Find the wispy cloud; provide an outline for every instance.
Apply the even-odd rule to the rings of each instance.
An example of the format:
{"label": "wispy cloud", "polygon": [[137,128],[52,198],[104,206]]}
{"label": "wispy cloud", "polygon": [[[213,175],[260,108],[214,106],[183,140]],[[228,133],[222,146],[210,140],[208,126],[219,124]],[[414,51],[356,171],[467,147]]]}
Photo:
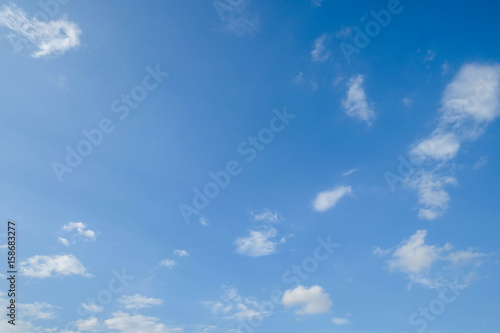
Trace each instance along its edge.
{"label": "wispy cloud", "polygon": [[320,192],[316,197],[313,203],[313,208],[317,211],[322,212],[334,207],[343,197],[347,195],[352,193],[352,189],[351,186],[337,186],[331,190]]}
{"label": "wispy cloud", "polygon": [[139,294],[136,294],[132,296],[127,296],[125,295],[121,297],[117,300],[118,302],[119,303],[127,309],[135,310],[149,307],[154,306],[159,306],[164,302],[161,299],[149,298]]}
{"label": "wispy cloud", "polygon": [[442,97],[442,106],[439,111],[440,116],[436,127],[429,136],[416,142],[410,150],[410,158],[421,168],[406,180],[406,184],[418,191],[419,202],[422,206],[418,214],[422,218],[431,220],[440,216],[447,210],[450,198],[444,187],[450,184],[455,184],[456,180],[453,176],[452,160],[457,156],[463,143],[480,137],[484,132],[488,124],[498,116],[500,111],[499,93],[500,65],[468,64],[462,67],[453,79],[447,86]]}
{"label": "wispy cloud", "polygon": [[414,235],[400,243],[394,250],[381,250],[378,246],[373,253],[382,256],[391,255],[387,263],[391,271],[398,271],[407,274],[410,281],[410,285],[417,284],[430,288],[439,288],[444,286],[451,280],[461,279],[463,288],[470,283],[474,273],[474,269],[480,265],[482,260],[486,255],[471,249],[453,251],[453,247],[449,242],[441,246],[425,244],[425,239],[427,235],[427,230],[418,230]]}
{"label": "wispy cloud", "polygon": [[227,32],[240,36],[250,36],[255,34],[259,29],[260,25],[260,21],[258,16],[247,9],[252,2],[249,0],[230,1],[226,0],[213,0],[213,6],[217,13],[222,24],[223,29]]}
{"label": "wispy cloud", "polygon": [[313,61],[318,62],[323,62],[327,60],[331,55],[331,53],[327,51],[326,50],[325,42],[328,40],[329,37],[326,33],[321,36],[317,38],[314,42],[313,50],[311,52],[311,56]]}
{"label": "wispy cloud", "polygon": [[171,268],[177,265],[177,262],[173,260],[169,259],[164,259],[160,261],[159,265],[165,267]]}
{"label": "wispy cloud", "polygon": [[369,125],[371,125],[376,116],[374,111],[371,105],[368,101],[366,95],[365,90],[363,86],[364,80],[364,76],[360,74],[357,74],[350,79],[347,83],[348,90],[345,99],[342,100],[342,106],[346,112],[347,115],[353,118],[356,118],[366,122]]}
{"label": "wispy cloud", "polygon": [[46,23],[34,17],[30,17],[21,9],[14,5],[3,5],[0,9],[0,25],[10,30],[9,38],[12,40],[20,39],[33,45],[38,49],[31,55],[36,58],[52,55],[62,54],[79,46],[81,31],[77,24],[64,18],[57,20],[52,20]]}
{"label": "wispy cloud", "polygon": [[237,238],[235,241],[236,248],[236,252],[241,255],[253,257],[267,256],[276,252],[279,242],[271,240],[277,235],[277,230],[274,228],[269,228],[269,229],[260,231],[254,230],[249,232],[248,236]]}

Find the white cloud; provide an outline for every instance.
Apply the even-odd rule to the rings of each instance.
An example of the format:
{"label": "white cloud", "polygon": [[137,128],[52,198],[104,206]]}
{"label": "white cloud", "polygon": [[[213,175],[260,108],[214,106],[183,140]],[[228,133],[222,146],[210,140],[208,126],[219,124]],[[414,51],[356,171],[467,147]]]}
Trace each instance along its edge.
{"label": "white cloud", "polygon": [[189,254],[186,250],[182,250],[176,249],[178,250],[174,250],[173,254],[177,256],[184,257],[188,257],[189,255]]}
{"label": "white cloud", "polygon": [[170,268],[178,264],[177,263],[177,262],[173,260],[169,259],[165,259],[159,262],[160,266],[162,266]]}
{"label": "white cloud", "polygon": [[321,7],[322,5],[323,0],[311,0],[312,5],[316,7]]}
{"label": "white cloud", "polygon": [[473,168],[475,170],[479,169],[484,166],[488,163],[488,156],[482,156],[474,163]]}
{"label": "white cloud", "polygon": [[359,169],[355,168],[353,169],[351,169],[347,171],[342,173],[343,176],[347,176],[357,171]]}
{"label": "white cloud", "polygon": [[61,255],[45,256],[37,255],[32,257],[31,257],[20,263],[20,270],[23,275],[31,277],[40,278],[77,275],[83,275],[81,276],[91,277],[91,276],[83,265],[77,258],[72,255]]}
{"label": "white cloud", "polygon": [[89,311],[95,313],[103,312],[104,308],[103,306],[100,306],[94,303],[91,304],[81,303],[81,306],[84,310]]}
{"label": "white cloud", "polygon": [[241,296],[236,288],[222,284],[223,293],[219,301],[211,301],[203,302],[203,304],[209,308],[214,315],[222,315],[224,319],[231,320],[247,320],[252,318],[265,316],[268,312],[264,311],[263,302],[254,298]]}
{"label": "white cloud", "polygon": [[313,49],[311,52],[311,56],[313,61],[319,62],[323,62],[327,60],[331,55],[331,53],[327,51],[325,52],[326,48],[325,43],[329,37],[328,36],[327,34],[323,34],[323,35],[317,38],[314,43]]}
{"label": "white cloud", "polygon": [[419,195],[419,201],[423,206],[419,212],[419,217],[432,220],[442,215],[448,209],[449,195],[444,189],[446,185],[457,183],[452,174],[453,166],[452,161],[457,155],[463,142],[476,139],[484,133],[486,126],[500,114],[500,90],[499,85],[500,65],[466,64],[460,68],[458,72],[446,88],[442,97],[442,106],[439,111],[440,115],[437,126],[430,135],[414,144],[410,152],[410,157],[417,165],[421,165],[421,169],[406,180],[406,184],[415,189]]}
{"label": "white cloud", "polygon": [[347,195],[352,193],[352,189],[351,186],[337,186],[331,190],[322,192],[318,194],[313,203],[313,208],[317,211],[322,212],[334,207],[343,197]]}
{"label": "white cloud", "polygon": [[347,115],[353,118],[356,118],[366,122],[369,125],[371,125],[372,121],[376,116],[374,111],[367,99],[363,85],[364,79],[363,75],[359,74],[354,76],[348,81],[347,85],[348,89],[346,97],[342,102],[342,106],[345,110]]}
{"label": "white cloud", "polygon": [[149,307],[154,306],[160,306],[163,302],[163,300],[159,299],[152,298],[148,298],[139,294],[138,294],[131,296],[127,296],[125,295],[119,298],[118,301],[121,304],[127,309],[140,309]]}
{"label": "white cloud", "polygon": [[77,235],[78,236],[87,240],[91,240],[94,241],[96,240],[96,236],[94,231],[87,229],[87,227],[85,223],[79,222],[69,222],[69,223],[63,226],[62,229],[67,232],[71,232],[71,231],[75,230]]}
{"label": "white cloud", "polygon": [[481,259],[485,257],[485,254],[477,252],[472,249],[453,251],[453,246],[447,243],[442,246],[432,245],[425,244],[425,239],[427,235],[427,230],[418,230],[414,235],[400,243],[394,251],[390,250],[386,251],[381,250],[385,254],[392,252],[391,258],[386,262],[391,271],[398,271],[407,274],[411,284],[420,284],[429,288],[439,288],[445,286],[449,280],[455,280],[459,279],[463,280],[462,287],[466,287],[471,281],[475,268],[481,264]]}
{"label": "white cloud", "polygon": [[277,235],[277,230],[274,228],[269,228],[268,230],[260,231],[253,230],[249,232],[249,235],[245,237],[241,237],[236,239],[235,244],[237,247],[236,252],[241,255],[256,257],[269,255],[275,253],[278,242],[269,240]]}
{"label": "white cloud", "polygon": [[276,212],[271,212],[271,211],[267,209],[259,213],[251,212],[252,218],[253,216],[254,221],[259,222],[263,222],[271,224],[280,223],[284,219]]}
{"label": "white cloud", "polygon": [[75,323],[77,327],[78,330],[83,331],[95,331],[99,326],[99,322],[97,318],[95,317],[91,317],[87,319],[78,319]]}
{"label": "white cloud", "polygon": [[247,7],[251,4],[250,0],[229,1],[215,0],[213,5],[221,21],[224,30],[232,34],[239,36],[250,36],[255,34],[259,30],[260,22],[258,16],[248,11]]}
{"label": "white cloud", "polygon": [[69,243],[67,239],[62,237],[58,237],[58,242],[62,244],[63,245],[68,247],[69,245]]}
{"label": "white cloud", "polygon": [[159,319],[155,317],[151,317],[140,315],[132,315],[120,311],[112,314],[113,318],[108,319],[103,322],[108,330],[115,330],[121,333],[178,333],[182,332],[182,328],[172,328],[168,327],[161,323],[158,323]]}
{"label": "white cloud", "polygon": [[351,323],[350,319],[338,317],[334,317],[333,316],[332,321],[335,325],[347,325]]}
{"label": "white cloud", "polygon": [[61,54],[66,52],[79,46],[81,31],[77,24],[64,18],[57,20],[51,20],[47,23],[39,20],[33,17],[29,17],[22,9],[14,5],[3,5],[0,9],[0,26],[5,27],[11,31],[9,38],[14,39],[21,39],[30,43],[39,48],[31,55],[36,58],[53,54]]}
{"label": "white cloud", "polygon": [[406,97],[407,98],[403,98],[402,101],[404,105],[408,107],[412,105],[413,101],[410,98]]}
{"label": "white cloud", "polygon": [[202,217],[199,220],[199,222],[201,225],[206,227],[210,225],[209,221],[206,218]]}
{"label": "white cloud", "polygon": [[23,319],[27,317],[35,319],[51,319],[55,318],[55,309],[58,307],[42,302],[37,302],[30,304],[19,304],[20,313]]}
{"label": "white cloud", "polygon": [[285,307],[289,307],[298,305],[302,308],[296,311],[296,315],[318,314],[328,312],[332,304],[329,294],[324,291],[323,288],[317,285],[310,287],[309,289],[301,285],[294,289],[285,291],[282,298],[282,302]]}

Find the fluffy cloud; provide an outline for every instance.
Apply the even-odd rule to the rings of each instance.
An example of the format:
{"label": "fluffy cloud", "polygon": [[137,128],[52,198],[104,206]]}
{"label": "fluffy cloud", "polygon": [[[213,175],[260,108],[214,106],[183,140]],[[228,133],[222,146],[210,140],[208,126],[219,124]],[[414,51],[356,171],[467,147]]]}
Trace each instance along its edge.
{"label": "fluffy cloud", "polygon": [[164,300],[152,298],[148,298],[139,294],[135,294],[137,295],[129,296],[123,296],[118,299],[118,302],[122,305],[127,309],[140,309],[149,307],[154,306],[158,306],[162,304]]}
{"label": "fluffy cloud", "polygon": [[52,20],[46,23],[33,17],[29,17],[23,10],[14,5],[3,5],[0,9],[0,25],[12,31],[8,38],[17,42],[20,38],[23,42],[27,42],[39,48],[31,55],[36,58],[53,54],[61,54],[66,52],[79,46],[81,31],[78,25],[66,19]]}
{"label": "fluffy cloud", "polygon": [[31,304],[19,304],[20,313],[22,318],[43,319],[51,319],[55,318],[55,309],[58,307],[45,303],[41,302],[36,302]]}
{"label": "fluffy cloud", "polygon": [[390,254],[391,256],[387,263],[391,271],[399,271],[407,274],[410,280],[411,284],[417,283],[430,288],[439,288],[444,286],[450,279],[461,279],[464,281],[468,281],[472,275],[475,268],[481,264],[481,260],[486,254],[477,252],[472,249],[453,251],[453,246],[447,242],[444,246],[429,245],[424,242],[427,235],[427,230],[418,230],[414,235],[400,243],[395,250],[388,250],[384,251],[377,247],[374,253],[384,256]]}
{"label": "fluffy cloud", "polygon": [[77,275],[83,275],[81,276],[91,277],[91,276],[83,265],[77,258],[72,255],[62,255],[44,256],[38,255],[29,258],[20,263],[20,270],[23,275],[31,277],[40,278]]}
{"label": "fluffy cloud", "polygon": [[346,97],[342,101],[342,106],[346,112],[347,115],[353,118],[356,118],[366,122],[370,126],[372,122],[376,116],[374,111],[367,99],[363,85],[364,81],[363,75],[359,74],[350,78],[347,84],[348,89]]}
{"label": "fluffy cloud", "polygon": [[282,298],[282,302],[284,306],[289,307],[298,305],[302,308],[296,311],[296,315],[318,314],[328,312],[332,304],[329,294],[324,291],[323,288],[317,285],[310,287],[309,289],[301,285],[294,289],[285,291]]}
{"label": "fluffy cloud", "polygon": [[69,222],[69,223],[63,226],[62,229],[67,232],[71,232],[74,231],[76,232],[76,236],[82,238],[86,240],[90,240],[94,241],[96,240],[96,236],[94,231],[87,229],[87,227],[85,223],[79,222]]}
{"label": "fluffy cloud", "polygon": [[256,257],[269,255],[275,253],[277,248],[278,242],[270,240],[277,235],[277,230],[274,228],[270,228],[263,231],[250,231],[248,236],[244,237],[237,238],[235,242],[236,248],[237,246],[236,253],[247,256]]}
{"label": "fluffy cloud", "polygon": [[187,251],[183,250],[174,250],[173,254],[177,256],[185,257],[189,256],[189,253]]}
{"label": "fluffy cloud", "polygon": [[313,208],[317,211],[322,212],[334,207],[343,197],[347,195],[352,193],[352,189],[351,186],[337,186],[331,190],[322,192],[318,194],[313,203]]}
{"label": "fluffy cloud", "polygon": [[442,97],[442,105],[439,111],[440,116],[436,127],[429,136],[417,141],[410,150],[410,158],[414,164],[420,166],[419,170],[406,180],[406,184],[418,192],[419,202],[422,206],[419,212],[419,217],[431,220],[440,216],[448,209],[449,196],[445,189],[447,185],[456,183],[453,174],[453,160],[459,152],[462,143],[473,140],[479,137],[485,132],[486,126],[500,114],[500,90],[499,85],[500,65],[468,64],[461,67],[457,74],[447,86]]}
{"label": "fluffy cloud", "polygon": [[323,62],[327,60],[331,56],[330,52],[326,51],[325,43],[328,39],[328,35],[327,34],[323,34],[323,35],[317,38],[314,43],[313,49],[311,52],[311,56],[313,61],[318,62]]}
{"label": "fluffy cloud", "polygon": [[99,322],[97,318],[95,317],[91,317],[87,319],[78,319],[75,323],[78,330],[83,331],[95,331],[99,326]]}
{"label": "fluffy cloud", "polygon": [[165,259],[159,262],[160,266],[162,266],[170,268],[178,264],[177,263],[177,262],[173,260],[169,259]]}
{"label": "fluffy cloud", "polygon": [[108,330],[115,330],[121,333],[178,333],[182,332],[182,328],[172,328],[168,327],[161,323],[158,323],[159,319],[155,317],[151,317],[140,315],[131,315],[127,313],[121,312],[113,312],[113,318],[108,319],[103,322]]}

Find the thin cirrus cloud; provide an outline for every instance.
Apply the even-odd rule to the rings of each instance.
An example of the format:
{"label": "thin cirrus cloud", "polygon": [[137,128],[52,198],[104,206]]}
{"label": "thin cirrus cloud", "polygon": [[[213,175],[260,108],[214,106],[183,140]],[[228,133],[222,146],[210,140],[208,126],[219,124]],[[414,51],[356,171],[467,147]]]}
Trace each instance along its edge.
{"label": "thin cirrus cloud", "polygon": [[378,247],[374,249],[373,253],[382,257],[391,255],[387,262],[389,270],[401,272],[407,275],[411,285],[418,284],[431,289],[438,289],[443,287],[451,281],[461,281],[462,289],[470,284],[475,275],[475,269],[480,265],[482,260],[486,255],[470,248],[466,250],[453,250],[453,245],[449,243],[439,246],[426,244],[425,240],[427,236],[427,230],[418,230],[414,235],[403,241],[393,250],[383,250]]}
{"label": "thin cirrus cloud", "polygon": [[346,97],[342,100],[341,104],[344,109],[346,113],[349,117],[354,118],[361,120],[365,122],[369,125],[371,125],[373,120],[377,117],[370,102],[368,101],[363,84],[364,84],[364,75],[358,74],[350,78],[350,79],[347,83],[348,91],[347,89]]}
{"label": "thin cirrus cloud", "polygon": [[222,294],[219,300],[215,301],[209,301],[201,302],[215,315],[220,316],[224,319],[229,320],[249,320],[249,319],[262,317],[270,313],[265,310],[264,302],[252,297],[243,297],[235,287],[226,285],[221,285]]}
{"label": "thin cirrus cloud", "polygon": [[425,138],[417,141],[410,150],[410,157],[414,164],[421,168],[406,180],[406,184],[418,192],[418,200],[421,206],[418,214],[420,218],[431,220],[439,217],[448,209],[450,198],[444,187],[457,182],[453,174],[453,161],[459,152],[462,144],[480,137],[485,131],[488,124],[497,118],[500,113],[500,91],[499,86],[500,64],[481,64],[473,63],[463,65],[444,91],[441,102],[438,122],[432,133]]}
{"label": "thin cirrus cloud", "polygon": [[40,278],[57,277],[77,275],[88,277],[92,277],[80,261],[75,256],[66,254],[64,255],[60,255],[46,256],[38,255],[31,257],[20,263],[20,272],[25,276],[36,278]]}
{"label": "thin cirrus cloud", "polygon": [[330,190],[321,192],[318,194],[313,202],[313,207],[315,211],[322,212],[326,211],[336,206],[337,204],[343,197],[352,193],[352,189],[351,186],[338,186]]}
{"label": "thin cirrus cloud", "polygon": [[329,294],[325,292],[323,288],[317,285],[308,288],[300,285],[292,290],[293,289],[286,290],[282,297],[282,302],[285,307],[299,306],[300,308],[296,311],[296,315],[307,315],[318,314],[328,312],[332,304]]}
{"label": "thin cirrus cloud", "polygon": [[127,296],[125,295],[119,298],[118,301],[124,308],[134,310],[150,307],[155,306],[159,306],[164,302],[161,299],[149,298],[139,294],[136,294],[132,296]]}
{"label": "thin cirrus cloud", "polygon": [[331,53],[327,51],[326,52],[326,48],[325,44],[329,37],[326,33],[314,40],[313,50],[311,52],[311,57],[312,61],[317,62],[323,62],[327,60],[328,60],[331,55]]}
{"label": "thin cirrus cloud", "polygon": [[3,5],[0,9],[0,27],[5,27],[10,31],[9,38],[14,42],[31,44],[38,49],[32,53],[32,57],[37,58],[52,55],[62,54],[80,45],[80,36],[82,32],[76,23],[69,21],[64,18],[57,20],[51,20],[47,23],[30,16],[20,8],[14,5]]}

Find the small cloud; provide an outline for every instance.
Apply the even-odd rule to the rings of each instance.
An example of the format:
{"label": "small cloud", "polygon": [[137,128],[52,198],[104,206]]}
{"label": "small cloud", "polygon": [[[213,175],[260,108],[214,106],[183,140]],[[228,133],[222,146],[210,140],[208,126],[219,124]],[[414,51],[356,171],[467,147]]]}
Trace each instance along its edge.
{"label": "small cloud", "polygon": [[282,302],[285,307],[300,306],[300,309],[295,312],[298,315],[303,315],[318,314],[328,312],[332,304],[329,294],[324,291],[322,287],[316,285],[309,288],[299,285],[296,289],[285,291],[282,298]]}
{"label": "small cloud", "polygon": [[367,100],[365,90],[363,86],[364,80],[364,75],[359,74],[352,77],[347,84],[348,90],[345,98],[342,102],[342,106],[345,110],[347,115],[352,118],[356,118],[366,122],[369,125],[371,125],[373,119],[375,119],[375,113],[371,105]]}
{"label": "small cloud", "polygon": [[175,266],[176,264],[177,266],[177,262],[173,260],[169,259],[165,259],[159,262],[160,266],[171,268]]}
{"label": "small cloud", "polygon": [[351,174],[352,174],[358,170],[357,168],[353,168],[355,169],[351,169],[342,173],[343,176],[347,176]]}
{"label": "small cloud", "polygon": [[252,212],[250,213],[255,221],[258,222],[262,222],[271,224],[275,224],[280,222],[284,219],[276,212],[271,212],[271,211],[267,209],[259,213]]}
{"label": "small cloud", "polygon": [[473,168],[475,170],[479,169],[486,165],[487,165],[488,161],[488,156],[482,156],[474,163]]}
{"label": "small cloud", "polygon": [[324,50],[326,50],[325,43],[328,39],[329,38],[327,34],[326,33],[316,39],[314,43],[313,50],[311,51],[312,61],[319,62],[323,62],[327,60],[331,55],[331,53],[327,51]]}
{"label": "small cloud", "polygon": [[74,237],[73,243],[75,243],[77,238],[82,238],[86,240],[95,241],[96,239],[96,235],[94,231],[87,229],[87,227],[85,223],[79,222],[69,222],[69,223],[63,226],[62,229],[67,232],[69,232],[76,231],[76,235]]}
{"label": "small cloud", "polygon": [[65,246],[69,247],[69,243],[67,239],[66,238],[58,237],[58,242]]}
{"label": "small cloud", "polygon": [[160,306],[163,302],[163,300],[159,299],[152,298],[148,298],[139,294],[138,294],[131,296],[127,296],[125,295],[119,298],[117,301],[123,306],[127,309],[134,310],[136,310],[153,306]]}
{"label": "small cloud", "polygon": [[189,255],[189,253],[187,251],[183,250],[174,250],[173,254],[177,256],[184,257],[190,256]]}
{"label": "small cloud", "polygon": [[378,247],[375,247],[372,253],[375,255],[382,257],[388,255],[391,251],[390,249],[386,250],[384,250],[377,246]]}
{"label": "small cloud", "polygon": [[140,333],[144,332],[159,333],[181,333],[183,332],[182,328],[171,328],[159,322],[159,318],[140,315],[133,315],[119,311],[112,314],[113,317],[104,321],[107,331],[115,331],[123,333]]}
{"label": "small cloud", "polygon": [[104,309],[104,307],[96,304],[95,303],[89,304],[84,303],[80,303],[82,309],[93,313],[98,313],[103,311]]}
{"label": "small cloud", "polygon": [[331,190],[322,192],[319,193],[313,203],[313,207],[315,211],[321,212],[325,211],[331,208],[335,207],[336,204],[345,196],[352,193],[352,189],[351,186],[337,186]]}
{"label": "small cloud", "polygon": [[312,5],[315,7],[321,7],[322,5],[323,0],[311,0]]}
{"label": "small cloud", "polygon": [[202,217],[199,220],[199,222],[201,225],[206,227],[210,225],[210,223],[206,218]]}
{"label": "small cloud", "polygon": [[257,230],[250,231],[248,236],[244,237],[237,238],[235,242],[236,248],[237,246],[236,252],[241,255],[255,257],[266,256],[275,253],[277,248],[278,242],[270,240],[277,235],[277,230],[274,228],[269,228],[268,230],[260,231],[255,231]]}
{"label": "small cloud", "polygon": [[347,325],[351,323],[350,319],[338,317],[333,317],[332,319],[332,323],[334,323],[336,325]]}
{"label": "small cloud", "polygon": [[83,265],[77,258],[72,255],[62,255],[44,256],[38,255],[29,258],[20,263],[20,270],[23,275],[30,277],[39,278],[56,277],[76,275],[81,275],[87,277],[91,277],[91,276]]}
{"label": "small cloud", "polygon": [[448,62],[446,61],[442,64],[441,68],[442,70],[442,74],[445,75],[451,72],[451,68]]}
{"label": "small cloud", "polygon": [[406,106],[408,107],[412,105],[413,101],[409,98],[403,98],[402,103]]}
{"label": "small cloud", "polygon": [[58,307],[42,302],[37,302],[30,304],[19,304],[20,313],[23,318],[27,317],[38,320],[41,319],[46,320],[55,318],[55,310]]}
{"label": "small cloud", "polygon": [[[91,317],[87,319],[80,319],[76,320],[75,324],[76,324],[78,330],[83,331],[91,331],[93,332],[97,330],[99,326],[99,322],[97,318],[95,317]],[[61,331],[61,333],[68,332],[66,331]]]}
{"label": "small cloud", "polygon": [[64,18],[57,20],[51,20],[48,22],[41,21],[34,17],[30,17],[21,9],[14,5],[3,5],[0,9],[0,26],[5,27],[11,31],[9,38],[14,41],[19,45],[26,42],[33,45],[38,48],[31,56],[35,58],[52,55],[62,54],[80,45],[80,36],[82,32],[78,25]]}
{"label": "small cloud", "polygon": [[335,32],[335,37],[344,39],[349,38],[352,34],[352,28],[350,27],[342,27],[336,34]]}
{"label": "small cloud", "polygon": [[427,49],[427,53],[426,56],[424,60],[430,62],[432,62],[434,59],[436,55],[435,52],[429,49],[428,51]]}

